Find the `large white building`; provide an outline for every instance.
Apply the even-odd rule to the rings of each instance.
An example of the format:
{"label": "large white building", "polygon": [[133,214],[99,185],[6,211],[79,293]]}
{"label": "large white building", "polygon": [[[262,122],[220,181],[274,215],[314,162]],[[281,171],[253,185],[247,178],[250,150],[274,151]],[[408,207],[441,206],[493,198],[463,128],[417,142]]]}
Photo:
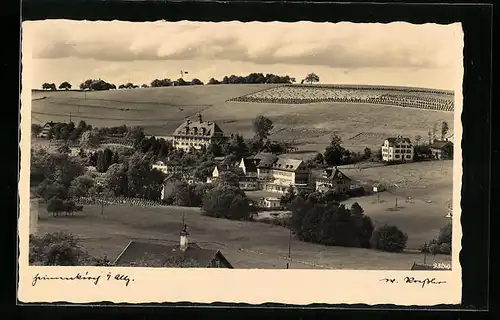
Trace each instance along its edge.
{"label": "large white building", "polygon": [[391,138],[387,138],[381,148],[382,160],[386,162],[397,161],[405,162],[413,160],[414,154],[414,147],[409,138],[400,136]]}
{"label": "large white building", "polygon": [[239,175],[239,180],[240,188],[244,190],[262,190],[280,193],[287,193],[289,186],[293,187],[296,191],[302,189],[312,189],[311,170],[307,168],[302,160],[282,158],[270,153],[258,153],[260,154],[241,159],[237,167],[223,166],[216,166],[212,172],[212,176],[207,179],[208,184],[219,178],[221,172],[227,170],[231,170]]}
{"label": "large white building", "polygon": [[202,116],[198,114],[198,119],[194,120],[189,119],[183,122],[173,133],[171,138],[174,148],[183,150],[187,152],[192,148],[196,149],[200,149],[204,146],[207,147],[212,143],[216,141],[221,141],[227,138],[221,128],[213,121],[203,121]]}

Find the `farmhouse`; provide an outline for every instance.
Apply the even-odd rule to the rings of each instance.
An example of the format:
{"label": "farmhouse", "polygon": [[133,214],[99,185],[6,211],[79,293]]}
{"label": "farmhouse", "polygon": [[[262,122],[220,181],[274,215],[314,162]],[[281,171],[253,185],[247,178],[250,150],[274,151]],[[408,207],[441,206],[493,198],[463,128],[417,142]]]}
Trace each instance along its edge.
{"label": "farmhouse", "polygon": [[219,250],[214,250],[204,249],[195,243],[188,243],[188,234],[185,227],[180,236],[180,241],[178,245],[168,245],[136,241],[131,241],[113,263],[114,266],[134,266],[143,261],[155,261],[161,265],[158,267],[163,267],[167,259],[187,259],[196,263],[196,267],[205,268],[234,268]]}
{"label": "farmhouse", "polygon": [[283,158],[278,158],[272,165],[270,168],[270,179],[263,184],[263,189],[267,191],[286,193],[288,188],[291,186],[298,190],[308,188],[311,180],[311,171],[307,168],[302,160]]}
{"label": "farmhouse", "polygon": [[441,160],[444,160],[453,159],[453,143],[447,140],[442,141],[440,140],[436,140],[430,145],[430,149],[432,153],[433,158]]}
{"label": "farmhouse", "polygon": [[414,148],[409,138],[400,136],[395,137],[387,138],[381,148],[382,160],[387,162],[394,161],[402,161],[400,162],[412,161],[414,156]]}
{"label": "farmhouse", "polygon": [[316,179],[316,190],[320,192],[325,192],[330,190],[337,194],[342,194],[347,192],[350,190],[352,183],[352,179],[347,176],[336,167],[333,169],[328,169],[324,170],[322,176]]}
{"label": "farmhouse", "polygon": [[39,134],[38,135],[39,138],[44,138],[48,137],[50,131],[57,123],[50,121],[52,122],[48,122],[43,125]]}
{"label": "farmhouse", "polygon": [[192,148],[197,149],[201,149],[203,146],[208,147],[211,143],[227,139],[222,130],[215,122],[209,121],[203,121],[201,113],[195,121],[189,119],[183,122],[174,132],[172,136],[172,142],[174,147],[181,150],[188,151]]}

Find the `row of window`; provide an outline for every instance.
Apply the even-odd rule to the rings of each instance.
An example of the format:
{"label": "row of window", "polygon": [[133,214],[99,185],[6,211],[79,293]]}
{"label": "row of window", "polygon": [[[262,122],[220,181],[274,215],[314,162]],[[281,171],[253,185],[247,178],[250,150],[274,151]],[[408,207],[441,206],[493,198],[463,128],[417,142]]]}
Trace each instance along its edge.
{"label": "row of window", "polygon": [[396,149],[395,152],[396,154],[401,153],[410,153],[413,151],[411,150],[400,150]]}

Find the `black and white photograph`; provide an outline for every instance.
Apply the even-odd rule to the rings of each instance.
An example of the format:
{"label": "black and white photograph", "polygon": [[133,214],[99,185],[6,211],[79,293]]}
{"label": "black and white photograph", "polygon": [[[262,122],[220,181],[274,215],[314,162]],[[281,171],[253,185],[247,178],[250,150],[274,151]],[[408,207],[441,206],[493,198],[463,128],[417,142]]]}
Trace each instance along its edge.
{"label": "black and white photograph", "polygon": [[36,274],[25,280],[29,288],[71,285],[46,272],[54,267],[77,267],[78,275],[67,272],[63,276],[89,280],[89,288],[106,281],[106,271],[99,278],[97,270],[120,270],[111,290],[137,285],[139,271],[159,273],[193,271],[198,277],[231,278],[251,272],[254,283],[261,272],[273,271],[291,279],[309,278],[307,270],[315,271],[311,279],[322,279],[319,270],[336,277],[376,274],[373,286],[398,278],[377,276],[386,272],[430,272],[434,280],[405,280],[437,289],[441,276],[456,288],[449,296],[460,297],[460,232],[462,61],[463,36],[460,24],[361,23],[265,22],[143,22],[44,20],[23,23],[23,79],[21,195],[20,238],[21,261]]}

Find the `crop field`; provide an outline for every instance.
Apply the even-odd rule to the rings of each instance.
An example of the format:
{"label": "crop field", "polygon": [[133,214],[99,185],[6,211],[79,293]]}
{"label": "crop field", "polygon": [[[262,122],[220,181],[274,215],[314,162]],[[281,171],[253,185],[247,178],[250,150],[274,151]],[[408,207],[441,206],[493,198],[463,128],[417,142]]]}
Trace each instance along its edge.
{"label": "crop field", "polygon": [[[171,244],[177,242],[183,213],[190,232],[190,240],[205,248],[220,249],[232,264],[237,268],[285,268],[288,251],[289,231],[283,228],[258,222],[248,222],[232,221],[202,216],[198,208],[169,207],[165,208],[143,208],[128,206],[105,206],[104,215],[100,215],[100,207],[85,206],[83,212],[71,217],[54,217],[46,212],[44,206],[40,204],[39,234],[64,230],[71,233],[82,239],[82,243],[90,254],[101,257],[105,255],[113,261],[130,241],[140,239]],[[423,255],[419,253],[406,253],[396,254],[364,249],[337,247],[329,247],[307,243],[292,239],[292,259],[291,268],[345,269],[408,270],[415,261],[423,262]],[[451,257],[438,255],[433,262],[451,263]],[[432,262],[433,257],[428,257],[428,262]]]}
{"label": "crop field", "polygon": [[[215,85],[117,90],[94,92],[82,92],[74,91],[62,92],[34,91],[32,98],[32,122],[43,123],[49,121],[69,121],[70,113],[72,121],[84,120],[94,126],[143,126],[147,135],[168,136],[187,117],[192,117],[201,112],[206,120],[216,121],[225,132],[242,134],[247,137],[253,136],[251,121],[258,115],[265,115],[274,122],[274,129],[270,138],[294,143],[298,147],[297,157],[306,158],[328,146],[331,135],[335,133],[340,134],[345,147],[361,152],[365,147],[378,148],[386,136],[402,134],[413,139],[418,134],[425,140],[429,129],[434,125],[446,120],[450,126],[449,135],[453,135],[453,112],[442,112],[416,108],[407,108],[371,103],[348,102],[298,103],[265,103],[259,102],[243,103],[230,100],[256,92],[262,93],[279,86],[266,84],[235,84],[231,85]],[[422,94],[417,92],[410,94],[415,95]]]}

